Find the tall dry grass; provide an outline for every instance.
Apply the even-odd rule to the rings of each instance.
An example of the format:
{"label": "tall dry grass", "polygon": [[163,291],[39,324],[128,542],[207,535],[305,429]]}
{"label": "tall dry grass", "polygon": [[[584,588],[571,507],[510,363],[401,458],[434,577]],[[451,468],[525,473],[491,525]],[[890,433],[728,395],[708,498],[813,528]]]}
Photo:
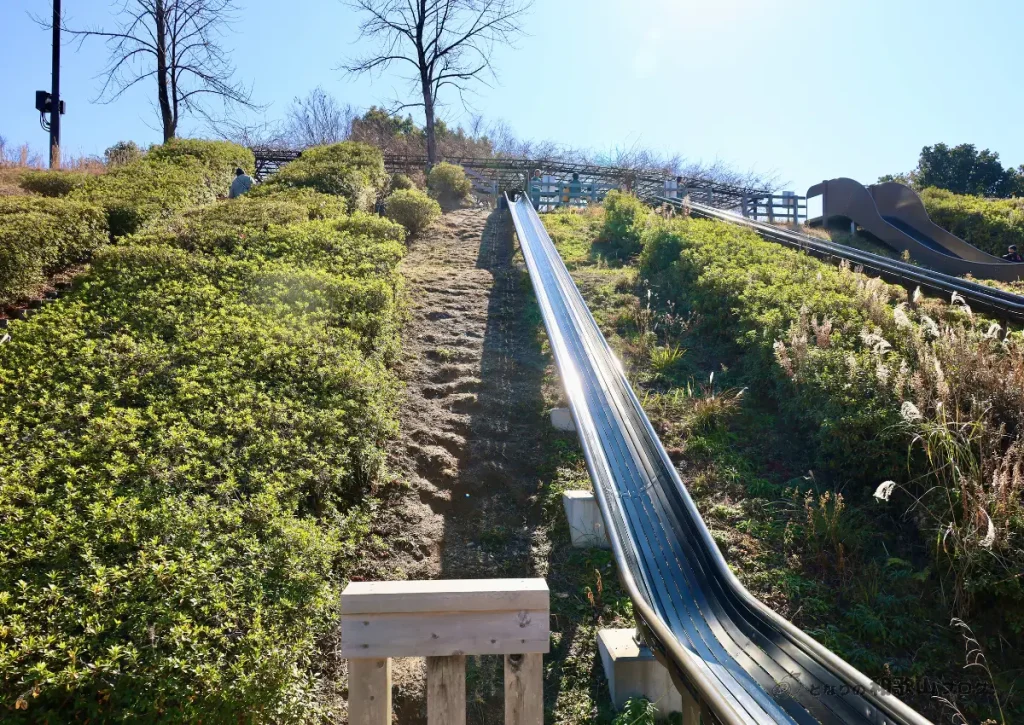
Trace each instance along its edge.
{"label": "tall dry grass", "polygon": [[[21,187],[20,182],[23,173],[28,170],[47,170],[49,160],[44,156],[33,151],[29,144],[11,145],[0,135],[0,196],[15,196],[26,195],[30,193]],[[90,174],[103,174],[107,169],[106,164],[100,159],[94,156],[60,154],[60,171],[71,171]]]}
{"label": "tall dry grass", "polygon": [[880,485],[876,497],[888,500],[895,488],[903,491],[909,510],[947,572],[954,611],[962,617],[976,610],[977,601],[997,596],[1024,603],[1024,436],[1024,339],[1019,332],[1006,335],[997,323],[975,315],[962,299],[955,298],[950,306],[916,296],[893,307],[885,284],[862,276],[853,282],[870,323],[859,331],[860,352],[832,349],[832,321],[802,314],[789,331],[788,339],[775,342],[776,360],[789,376],[798,381],[820,375],[824,357],[832,371],[850,380],[867,375],[874,379],[875,390],[896,405],[908,442],[908,476],[900,485],[888,480]]}

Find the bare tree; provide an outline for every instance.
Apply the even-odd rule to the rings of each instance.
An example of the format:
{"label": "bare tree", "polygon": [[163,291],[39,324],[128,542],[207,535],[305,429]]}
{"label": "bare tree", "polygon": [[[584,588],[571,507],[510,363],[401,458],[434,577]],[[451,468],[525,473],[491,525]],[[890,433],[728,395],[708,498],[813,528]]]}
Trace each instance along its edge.
{"label": "bare tree", "polygon": [[438,160],[435,133],[435,112],[440,91],[447,87],[454,88],[462,96],[474,81],[481,82],[487,76],[496,77],[490,60],[495,45],[510,44],[522,33],[518,22],[532,4],[532,0],[351,0],[350,5],[367,16],[360,26],[361,37],[377,41],[376,52],[344,66],[351,73],[383,72],[395,64],[412,66],[408,79],[422,96],[422,101],[400,104],[396,110],[417,106],[424,109],[428,163],[433,164]]}
{"label": "bare tree", "polygon": [[102,74],[105,78],[97,101],[113,102],[128,90],[143,81],[154,80],[164,141],[174,138],[183,115],[194,114],[210,119],[204,102],[216,98],[227,104],[237,104],[253,108],[250,91],[233,79],[235,70],[220,40],[235,19],[236,6],[234,0],[119,0],[114,7],[115,26],[109,29],[99,28],[86,29],[62,28],[82,42],[88,38],[104,38],[110,51],[110,61]]}
{"label": "bare tree", "polygon": [[321,87],[316,87],[304,98],[295,98],[288,110],[284,130],[284,136],[292,146],[305,147],[335,143],[343,141],[349,137],[356,112],[350,105],[342,105]]}

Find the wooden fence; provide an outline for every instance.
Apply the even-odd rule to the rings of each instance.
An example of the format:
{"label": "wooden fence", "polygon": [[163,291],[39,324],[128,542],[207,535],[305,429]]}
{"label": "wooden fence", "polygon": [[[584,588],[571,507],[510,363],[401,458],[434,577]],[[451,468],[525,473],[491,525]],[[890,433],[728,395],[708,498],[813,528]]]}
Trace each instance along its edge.
{"label": "wooden fence", "polygon": [[543,725],[543,655],[549,651],[549,591],[544,579],[495,579],[374,582],[351,582],[342,594],[342,656],[349,659],[349,725],[390,725],[392,721],[391,682],[391,657],[425,657],[427,662],[427,708],[429,725],[464,725],[466,721],[465,659],[467,655],[504,655],[505,725]]}

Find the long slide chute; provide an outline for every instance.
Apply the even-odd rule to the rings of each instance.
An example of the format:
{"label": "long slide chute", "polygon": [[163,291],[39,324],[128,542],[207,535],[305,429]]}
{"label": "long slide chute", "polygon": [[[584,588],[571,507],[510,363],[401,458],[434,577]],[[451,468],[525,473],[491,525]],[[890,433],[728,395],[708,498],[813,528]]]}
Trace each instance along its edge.
{"label": "long slide chute", "polygon": [[508,202],[514,223],[610,539],[620,576],[633,602],[639,629],[660,660],[668,667],[678,687],[686,689],[722,725],[748,723],[853,723],[926,725],[926,719],[753,597],[731,572],[624,375],[621,364],[608,345],[528,198]]}

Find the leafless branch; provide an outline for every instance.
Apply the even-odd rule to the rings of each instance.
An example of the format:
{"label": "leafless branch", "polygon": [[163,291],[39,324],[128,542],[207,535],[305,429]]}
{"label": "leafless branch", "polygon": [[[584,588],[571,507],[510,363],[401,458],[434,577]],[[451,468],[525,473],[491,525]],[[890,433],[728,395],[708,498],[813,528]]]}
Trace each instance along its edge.
{"label": "leafless branch", "polygon": [[[80,44],[91,38],[104,39],[110,53],[108,65],[101,73],[103,82],[96,101],[111,103],[142,81],[155,78],[159,113],[164,139],[174,138],[183,115],[191,114],[210,119],[211,114],[206,102],[215,98],[227,106],[259,107],[252,100],[251,89],[234,80],[235,69],[221,43],[221,38],[237,18],[235,0],[120,0],[112,6],[113,26],[109,28],[73,28],[62,18],[62,29]],[[41,25],[47,26],[46,21],[36,18]]]}
{"label": "leafless branch", "polygon": [[491,62],[495,46],[512,44],[522,33],[520,23],[534,0],[349,0],[348,4],[363,15],[360,32],[362,38],[377,41],[376,51],[364,57],[352,59],[343,66],[348,72],[380,74],[395,66],[415,68],[405,77],[422,101],[403,103],[394,109],[419,106],[424,108],[427,153],[430,164],[437,161],[435,118],[441,89],[454,88],[464,103],[464,95],[474,83],[487,83],[487,78],[497,78]]}

